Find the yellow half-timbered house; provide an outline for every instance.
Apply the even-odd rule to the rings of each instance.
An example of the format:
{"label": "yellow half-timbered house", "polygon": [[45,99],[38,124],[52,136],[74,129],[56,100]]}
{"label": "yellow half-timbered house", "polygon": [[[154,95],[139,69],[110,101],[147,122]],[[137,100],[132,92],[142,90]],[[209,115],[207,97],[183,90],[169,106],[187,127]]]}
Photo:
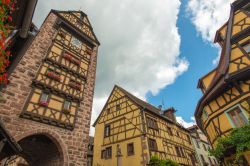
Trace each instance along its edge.
{"label": "yellow half-timbered house", "polygon": [[174,114],[175,110],[172,108],[163,111],[139,99],[122,88],[118,86],[115,86],[102,111],[93,126],[95,127],[94,146],[94,166],[111,166],[115,165],[134,166],[147,165],[151,156],[157,155],[160,159],[170,159],[182,165],[190,165],[194,166],[198,164],[195,157],[195,152],[190,139],[189,131],[179,124],[176,121]]}
{"label": "yellow half-timbered house", "polygon": [[[196,109],[195,116],[198,125],[205,133],[212,146],[215,147],[218,138],[228,134],[233,128],[242,126],[248,123],[250,108],[249,109],[250,101],[250,0],[238,0],[232,3],[229,20],[217,31],[215,38],[215,42],[219,43],[222,48],[220,60],[218,66],[199,80],[198,87],[203,91],[203,95],[198,104]],[[250,165],[250,152],[246,152],[242,158],[244,165]],[[234,155],[234,150],[231,150],[225,158],[225,165],[232,162],[230,161]]]}

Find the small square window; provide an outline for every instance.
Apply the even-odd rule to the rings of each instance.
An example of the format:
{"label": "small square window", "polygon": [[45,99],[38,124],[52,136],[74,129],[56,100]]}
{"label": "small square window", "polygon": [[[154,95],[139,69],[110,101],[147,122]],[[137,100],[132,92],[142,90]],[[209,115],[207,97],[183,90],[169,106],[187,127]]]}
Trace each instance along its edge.
{"label": "small square window", "polygon": [[127,154],[128,156],[133,155],[134,155],[134,144],[133,143],[129,143],[128,145],[127,143]]}

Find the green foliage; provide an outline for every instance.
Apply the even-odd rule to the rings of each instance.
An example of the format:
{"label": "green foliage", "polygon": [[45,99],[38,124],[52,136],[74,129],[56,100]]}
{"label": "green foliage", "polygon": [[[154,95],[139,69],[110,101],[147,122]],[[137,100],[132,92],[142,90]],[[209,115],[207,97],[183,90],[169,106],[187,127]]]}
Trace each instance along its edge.
{"label": "green foliage", "polygon": [[152,156],[150,160],[150,161],[149,165],[152,166],[178,166],[180,165],[175,162],[171,160],[162,160],[157,157],[159,156]]}
{"label": "green foliage", "polygon": [[232,151],[232,149],[236,151],[236,155],[235,162],[237,162],[240,158],[244,152],[244,151],[249,150],[250,150],[250,123],[248,123],[248,124],[242,127],[233,129],[231,133],[229,135],[218,139],[218,141],[217,145],[215,149],[209,151],[210,153],[210,155],[215,156],[218,160],[222,160],[225,155],[228,151]]}

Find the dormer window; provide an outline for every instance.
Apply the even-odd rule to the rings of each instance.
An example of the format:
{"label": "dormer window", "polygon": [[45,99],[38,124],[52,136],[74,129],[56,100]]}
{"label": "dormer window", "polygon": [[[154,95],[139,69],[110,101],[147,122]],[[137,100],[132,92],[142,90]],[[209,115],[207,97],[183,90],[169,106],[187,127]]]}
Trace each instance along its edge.
{"label": "dormer window", "polygon": [[43,92],[41,95],[41,97],[39,101],[39,105],[42,106],[48,106],[48,99],[49,95],[48,94]]}

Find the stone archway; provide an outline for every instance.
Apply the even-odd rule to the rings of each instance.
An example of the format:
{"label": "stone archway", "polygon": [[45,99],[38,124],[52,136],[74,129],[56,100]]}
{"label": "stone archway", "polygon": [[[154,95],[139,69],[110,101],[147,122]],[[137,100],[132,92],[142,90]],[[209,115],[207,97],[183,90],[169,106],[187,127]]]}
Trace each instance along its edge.
{"label": "stone archway", "polygon": [[50,130],[44,129],[39,129],[35,130],[31,130],[26,132],[19,135],[15,135],[14,138],[22,148],[23,149],[22,158],[26,158],[24,159],[29,162],[29,166],[36,166],[45,165],[52,166],[50,165],[57,166],[68,166],[68,162],[67,151],[66,147],[62,140],[59,138],[61,138],[57,133]]}
{"label": "stone archway", "polygon": [[18,142],[21,147],[22,147],[23,151],[23,156],[29,164],[31,166],[59,166],[63,165],[63,157],[60,151],[55,143],[47,136],[43,134],[36,134],[24,138],[19,141]]}

